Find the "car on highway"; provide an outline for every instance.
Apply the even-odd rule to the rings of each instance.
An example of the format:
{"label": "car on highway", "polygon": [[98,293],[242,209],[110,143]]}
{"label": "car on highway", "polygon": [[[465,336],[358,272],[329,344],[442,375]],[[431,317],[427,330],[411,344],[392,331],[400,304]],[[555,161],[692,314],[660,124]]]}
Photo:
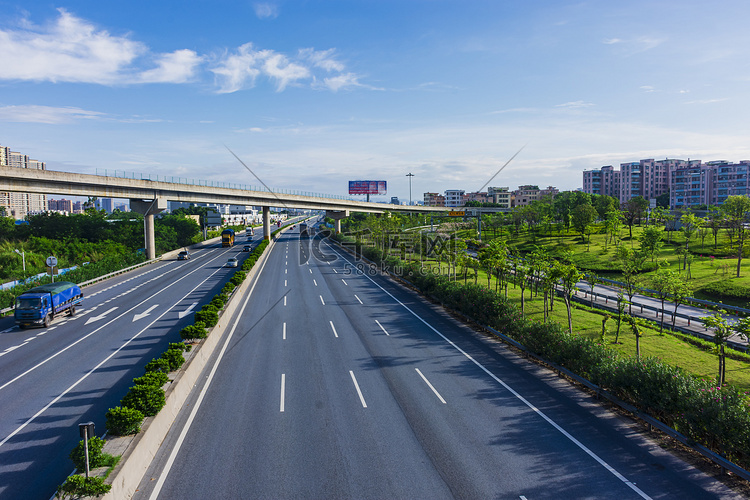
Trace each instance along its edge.
{"label": "car on highway", "polygon": [[243,252],[250,252],[251,250],[251,246],[249,245],[244,245],[243,248]]}
{"label": "car on highway", "polygon": [[238,267],[239,263],[238,264],[238,259],[234,257],[231,258],[230,257],[225,265],[225,267]]}
{"label": "car on highway", "polygon": [[190,257],[189,251],[188,250],[184,250],[178,253],[178,260],[188,260]]}

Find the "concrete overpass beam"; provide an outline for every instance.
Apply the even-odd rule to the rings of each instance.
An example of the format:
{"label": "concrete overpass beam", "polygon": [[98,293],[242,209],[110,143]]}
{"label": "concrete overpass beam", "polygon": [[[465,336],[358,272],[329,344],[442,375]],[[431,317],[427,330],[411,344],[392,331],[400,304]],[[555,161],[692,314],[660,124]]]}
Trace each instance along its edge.
{"label": "concrete overpass beam", "polygon": [[144,238],[146,253],[148,259],[154,259],[156,255],[154,227],[154,215],[160,212],[167,209],[167,202],[166,198],[158,197],[152,200],[130,199],[130,206],[131,210],[144,215]]}
{"label": "concrete overpass beam", "polygon": [[350,215],[348,210],[340,211],[336,211],[326,210],[326,217],[334,219],[335,223],[335,233],[338,234],[341,232],[341,227],[340,220]]}
{"label": "concrete overpass beam", "polygon": [[270,241],[271,230],[270,229],[270,207],[266,206],[262,206],[262,211],[264,236],[264,240]]}

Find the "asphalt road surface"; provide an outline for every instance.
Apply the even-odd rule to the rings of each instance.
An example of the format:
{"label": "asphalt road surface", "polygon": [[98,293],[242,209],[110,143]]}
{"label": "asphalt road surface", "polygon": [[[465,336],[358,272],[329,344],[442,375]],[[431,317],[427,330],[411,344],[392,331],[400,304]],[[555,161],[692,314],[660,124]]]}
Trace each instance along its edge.
{"label": "asphalt road surface", "polygon": [[196,387],[135,495],[135,499],[336,498],[526,498],[619,498],[699,499],[735,497],[723,485],[669,454],[643,434],[639,426],[610,412],[556,376],[512,354],[496,341],[472,330],[389,279],[357,272],[356,263],[324,243],[317,254],[294,231],[281,235],[222,343],[224,347],[207,367],[203,383]]}
{"label": "asphalt road surface", "polygon": [[[220,244],[191,252],[191,258],[185,261],[169,260],[158,262],[84,288],[84,301],[74,317],[65,315],[55,319],[49,328],[30,328],[23,330],[14,325],[12,317],[0,319],[0,472],[0,500],[48,500],[74,468],[68,456],[80,439],[78,423],[94,421],[98,437],[105,433],[105,414],[108,408],[117,406],[132,384],[132,379],[143,375],[145,363],[162,354],[169,342],[180,342],[179,330],[192,321],[192,314],[213,297],[236,269],[223,267],[229,257],[238,257],[241,264],[247,254],[241,250],[248,238],[241,232],[234,247],[222,249]],[[262,231],[256,230],[255,245],[262,239]]]}

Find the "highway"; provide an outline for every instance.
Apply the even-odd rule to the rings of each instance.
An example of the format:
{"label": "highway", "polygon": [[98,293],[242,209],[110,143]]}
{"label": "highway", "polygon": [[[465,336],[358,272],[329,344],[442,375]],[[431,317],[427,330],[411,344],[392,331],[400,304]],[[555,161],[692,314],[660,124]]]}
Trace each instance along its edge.
{"label": "highway", "polygon": [[317,259],[295,232],[287,232],[273,245],[267,261],[222,343],[224,347],[207,367],[203,384],[196,387],[138,489],[134,499],[275,498],[517,498],[619,498],[698,499],[738,497],[718,482],[685,464],[650,440],[638,425],[609,411],[555,375],[514,355],[493,339],[474,331],[386,277],[358,274],[351,259],[323,243]]}
{"label": "highway", "polygon": [[[241,232],[234,247],[221,249],[221,243],[192,252],[189,261],[164,260],[84,288],[84,302],[74,317],[64,316],[55,319],[50,328],[29,328],[22,330],[14,325],[12,317],[0,319],[0,496],[2,500],[35,499],[48,500],[74,468],[68,456],[79,440],[78,423],[94,421],[98,437],[105,433],[105,414],[108,408],[117,406],[132,384],[132,379],[143,375],[145,363],[162,354],[169,342],[180,342],[179,330],[192,320],[192,313],[213,297],[236,269],[223,267],[229,257],[237,256],[241,263],[247,254],[241,251],[248,238]],[[254,245],[262,239],[262,231],[256,230]]]}

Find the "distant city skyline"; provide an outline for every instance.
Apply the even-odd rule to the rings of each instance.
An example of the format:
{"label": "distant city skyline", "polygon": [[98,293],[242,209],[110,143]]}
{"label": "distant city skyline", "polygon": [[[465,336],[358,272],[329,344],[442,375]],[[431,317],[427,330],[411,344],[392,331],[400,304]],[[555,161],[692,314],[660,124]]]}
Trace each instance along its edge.
{"label": "distant city skyline", "polygon": [[48,169],[92,173],[98,168],[252,184],[254,177],[227,152],[229,146],[268,186],[346,195],[348,180],[377,179],[388,180],[388,194],[377,200],[409,199],[409,178],[414,194],[462,187],[475,192],[521,147],[525,147],[492,184],[514,186],[532,183],[567,190],[580,188],[581,171],[641,158],[672,158],[740,161],[750,159],[750,125],[745,118],[750,110],[750,33],[746,31],[750,5],[742,1],[625,2],[536,0],[531,2],[408,0],[400,2],[292,2],[270,1],[218,4],[160,2],[61,4],[31,1],[4,1],[0,37],[4,66],[0,104],[1,143],[46,162]]}

